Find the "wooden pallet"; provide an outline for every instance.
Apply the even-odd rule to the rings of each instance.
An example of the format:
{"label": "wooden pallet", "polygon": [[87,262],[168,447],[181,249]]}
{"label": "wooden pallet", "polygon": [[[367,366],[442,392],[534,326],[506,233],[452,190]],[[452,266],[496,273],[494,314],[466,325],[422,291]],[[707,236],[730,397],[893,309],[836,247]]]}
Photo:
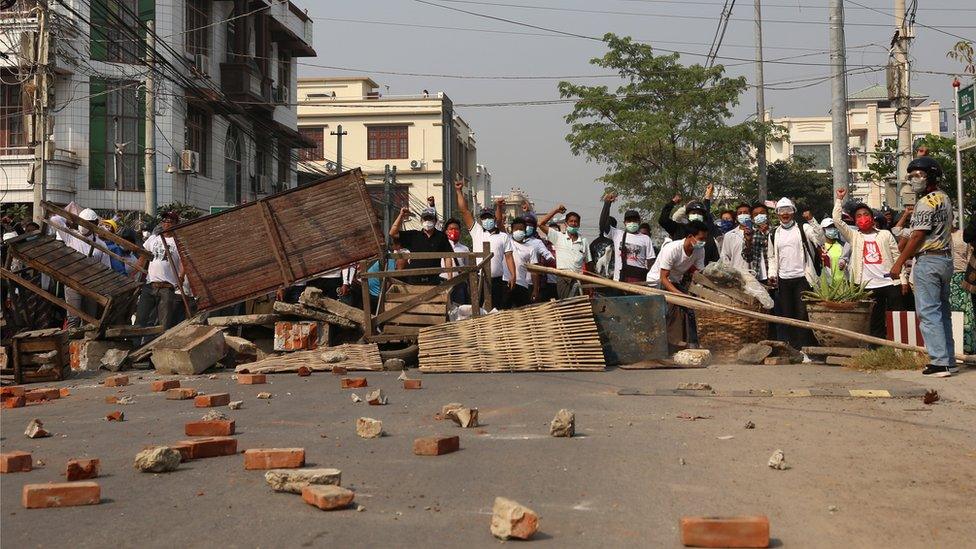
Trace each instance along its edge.
{"label": "wooden pallet", "polygon": [[602,346],[588,296],[568,299],[541,304],[421,329],[419,337],[419,356],[420,370],[424,372],[492,372],[517,371],[604,370],[605,360]]}
{"label": "wooden pallet", "polygon": [[13,354],[13,364],[15,383],[61,381],[67,378],[71,373],[68,353],[68,337],[65,331],[54,328],[41,330],[22,332],[14,336],[11,341]]}
{"label": "wooden pallet", "polygon": [[[383,363],[378,347],[374,342],[369,344],[345,344],[332,347],[325,347],[310,351],[300,351],[273,356],[257,361],[238,365],[234,370],[239,373],[284,373],[295,372],[303,366],[313,371],[329,371],[334,366],[340,366],[345,368],[349,371],[382,371]],[[337,362],[326,362],[322,356],[334,352],[339,352],[347,356],[346,360]]]}

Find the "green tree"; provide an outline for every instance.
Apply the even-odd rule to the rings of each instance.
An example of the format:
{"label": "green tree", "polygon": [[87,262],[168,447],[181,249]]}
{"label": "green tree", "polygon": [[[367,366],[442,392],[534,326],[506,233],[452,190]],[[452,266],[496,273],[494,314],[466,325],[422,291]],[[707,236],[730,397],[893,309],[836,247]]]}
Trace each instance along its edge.
{"label": "green tree", "polygon": [[[944,183],[942,187],[951,198],[955,205],[958,199],[955,155],[955,139],[933,134],[929,134],[915,141],[915,149],[925,146],[928,150],[928,155],[938,161],[944,172]],[[969,149],[962,152],[961,157],[963,169],[962,174],[964,199],[963,204],[964,208],[971,211],[976,207],[976,158],[976,150]]]}
{"label": "green tree", "polygon": [[768,194],[771,198],[782,197],[788,197],[797,205],[798,209],[809,209],[818,220],[830,214],[833,204],[833,182],[831,174],[815,171],[813,158],[804,156],[794,156],[787,160],[780,160],[770,163],[767,168],[767,178]]}
{"label": "green tree", "polygon": [[755,186],[751,173],[750,148],[756,142],[760,129],[770,132],[771,125],[762,126],[751,121],[729,126],[726,122],[746,87],[745,77],[727,78],[721,65],[709,68],[697,64],[688,66],[679,63],[677,54],[655,56],[651,46],[609,33],[603,37],[608,49],[604,56],[590,60],[593,65],[618,72],[623,83],[611,91],[607,86],[586,86],[563,81],[559,85],[560,97],[576,99],[575,108],[564,118],[571,128],[566,138],[573,154],[607,165],[607,171],[601,179],[605,186],[625,199],[627,205],[649,212],[657,210],[678,191],[686,196],[699,196],[708,182],[715,182],[739,194]]}
{"label": "green tree", "polygon": [[871,162],[868,163],[869,173],[869,180],[880,183],[889,181],[895,178],[897,167],[897,141],[889,139],[884,141],[877,141],[875,147],[875,151],[871,153]]}

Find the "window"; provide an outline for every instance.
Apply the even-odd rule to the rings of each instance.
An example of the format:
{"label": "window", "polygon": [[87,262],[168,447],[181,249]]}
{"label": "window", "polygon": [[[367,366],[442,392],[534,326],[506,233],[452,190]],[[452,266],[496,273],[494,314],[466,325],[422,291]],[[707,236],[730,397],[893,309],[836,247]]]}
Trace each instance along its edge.
{"label": "window", "polygon": [[186,41],[185,45],[187,53],[195,55],[210,55],[211,46],[210,41],[211,31],[210,27],[212,2],[208,0],[186,0],[186,27],[185,31]]}
{"label": "window", "polygon": [[278,150],[278,156],[277,161],[278,165],[277,184],[277,190],[283,190],[289,188],[289,181],[291,157],[291,149],[288,147],[283,145],[279,145]]}
{"label": "window", "polygon": [[324,127],[303,127],[299,129],[299,133],[305,138],[315,142],[316,146],[313,148],[301,149],[299,160],[313,161],[324,160]]}
{"label": "window", "polygon": [[22,154],[28,151],[16,149],[27,147],[26,136],[24,132],[25,108],[22,102],[22,88],[20,84],[4,84],[0,90],[0,155],[8,154]]}
{"label": "window", "polygon": [[189,106],[187,110],[186,121],[186,131],[185,148],[199,153],[200,157],[200,174],[206,176],[210,175],[209,168],[211,133],[211,115],[203,109],[197,107]]}
{"label": "window", "polygon": [[91,7],[91,55],[92,59],[123,63],[138,63],[142,43],[139,15],[139,0],[92,0]]}
{"label": "window", "polygon": [[819,170],[829,170],[831,167],[831,161],[830,144],[818,144],[814,145],[793,145],[793,156],[803,156],[813,159],[814,169]]}
{"label": "window", "polygon": [[[133,191],[143,190],[144,182],[141,173],[144,155],[144,107],[141,93],[138,89],[137,82],[117,80],[92,79],[90,85],[90,179],[89,184],[91,189],[114,189],[117,172],[119,189]],[[124,144],[119,155],[115,153],[115,142]]]}
{"label": "window", "polygon": [[[291,77],[291,57],[286,54],[282,54],[278,60],[278,79],[277,84],[279,89],[286,90],[290,89]],[[286,104],[290,102],[290,100],[287,91],[281,91],[275,98],[276,102]]]}
{"label": "window", "polygon": [[262,194],[270,192],[270,188],[272,162],[272,158],[270,146],[266,141],[258,141],[256,144],[255,159],[255,172],[253,188],[253,192]]}
{"label": "window", "polygon": [[407,126],[372,126],[368,128],[367,142],[368,140],[368,159],[404,159],[408,158],[408,130]]}

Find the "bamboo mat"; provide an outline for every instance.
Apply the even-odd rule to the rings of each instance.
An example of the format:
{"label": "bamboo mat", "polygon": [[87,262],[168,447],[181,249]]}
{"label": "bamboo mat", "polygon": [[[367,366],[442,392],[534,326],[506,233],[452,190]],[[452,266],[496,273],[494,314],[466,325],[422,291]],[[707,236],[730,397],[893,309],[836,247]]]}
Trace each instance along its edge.
{"label": "bamboo mat", "polygon": [[[343,344],[338,346],[321,348],[309,351],[300,351],[288,353],[282,355],[270,356],[258,361],[238,365],[234,370],[238,373],[279,373],[296,372],[300,367],[304,366],[314,371],[330,371],[333,366],[341,366],[350,371],[382,371],[383,362],[377,345],[373,344]],[[334,362],[327,362],[323,359],[323,355],[339,351],[347,357],[343,360]]]}
{"label": "bamboo mat", "polygon": [[584,296],[541,304],[421,329],[419,336],[419,369],[423,372],[488,372],[523,371],[601,370],[605,368],[604,356],[589,298]]}

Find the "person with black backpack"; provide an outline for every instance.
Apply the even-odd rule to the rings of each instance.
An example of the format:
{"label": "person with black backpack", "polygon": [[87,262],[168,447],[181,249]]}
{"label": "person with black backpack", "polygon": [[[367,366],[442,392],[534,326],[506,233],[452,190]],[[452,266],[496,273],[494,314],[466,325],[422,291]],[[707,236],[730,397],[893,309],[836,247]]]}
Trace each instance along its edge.
{"label": "person with black backpack", "polygon": [[[825,241],[823,229],[809,214],[805,213],[805,219],[798,223],[795,219],[796,208],[792,201],[784,197],[776,204],[776,212],[780,222],[779,226],[770,231],[767,250],[768,258],[768,283],[776,288],[776,300],[783,316],[804,321],[808,319],[806,306],[801,297],[804,291],[809,291],[817,282],[822,266],[819,250]],[[809,329],[786,326],[783,332],[787,342],[797,349],[813,344],[813,336]]]}

